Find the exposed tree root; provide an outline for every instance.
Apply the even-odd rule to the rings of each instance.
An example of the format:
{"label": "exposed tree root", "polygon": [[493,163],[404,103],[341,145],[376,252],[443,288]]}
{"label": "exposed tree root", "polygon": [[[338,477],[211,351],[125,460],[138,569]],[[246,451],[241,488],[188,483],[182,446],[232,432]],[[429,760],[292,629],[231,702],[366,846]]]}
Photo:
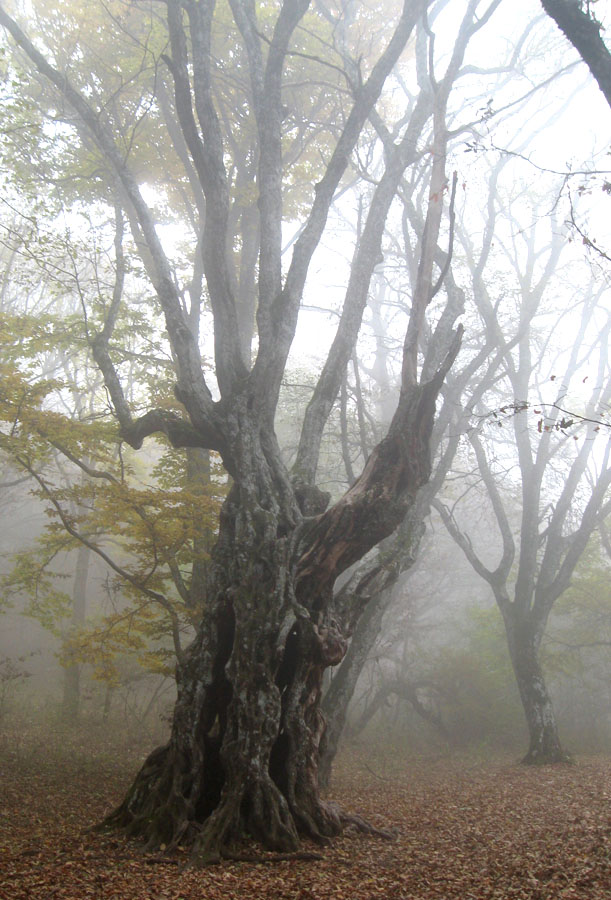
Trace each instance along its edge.
{"label": "exposed tree root", "polygon": [[296,860],[303,861],[319,861],[324,859],[323,855],[315,852],[305,851],[299,851],[291,853],[275,854],[272,856],[262,856],[254,854],[243,854],[223,851],[221,855],[223,860],[262,864],[272,864],[287,861],[292,861]]}
{"label": "exposed tree root", "polygon": [[[242,785],[241,789],[227,792],[217,807],[201,822],[187,816],[187,810],[194,811],[194,805],[187,802],[184,796],[170,793],[155,809],[155,800],[150,793],[144,794],[145,802],[141,804],[129,802],[142,795],[136,783],[122,805],[98,826],[98,831],[116,827],[128,836],[140,838],[146,851],[173,850],[179,843],[191,845],[189,860],[178,860],[170,854],[154,854],[146,859],[151,864],[169,864],[198,867],[219,864],[225,860],[261,864],[268,864],[291,860],[316,861],[324,858],[323,854],[300,849],[300,837],[306,837],[324,846],[347,827],[364,834],[389,840],[397,839],[396,832],[377,828],[358,815],[344,812],[335,802],[323,801],[313,795],[302,796],[300,806],[291,810],[284,797],[270,779],[259,782],[255,779],[248,785]],[[261,844],[262,853],[241,852],[239,847],[245,837]],[[144,767],[148,784],[152,774],[150,764]],[[162,777],[157,781],[168,784]]]}
{"label": "exposed tree root", "polygon": [[352,827],[360,833],[366,834],[375,837],[379,837],[388,840],[393,841],[398,838],[398,832],[393,829],[390,830],[380,829],[374,826],[361,817],[354,814],[340,813],[340,819],[343,827],[346,828]]}

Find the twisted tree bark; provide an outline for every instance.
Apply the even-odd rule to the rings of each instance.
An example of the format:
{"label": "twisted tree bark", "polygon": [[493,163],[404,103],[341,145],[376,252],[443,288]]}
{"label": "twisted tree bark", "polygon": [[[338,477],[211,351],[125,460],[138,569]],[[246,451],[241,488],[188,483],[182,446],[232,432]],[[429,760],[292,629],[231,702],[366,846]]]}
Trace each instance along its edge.
{"label": "twisted tree bark", "polygon": [[319,795],[320,747],[326,721],[319,710],[325,669],[340,662],[347,649],[346,635],[333,617],[333,583],[339,574],[395,529],[430,473],[430,439],[438,391],[457,350],[457,343],[438,376],[428,385],[414,389],[406,408],[398,411],[388,436],[374,451],[364,471],[351,490],[329,510],[305,517],[298,501],[298,491],[286,491],[287,475],[279,456],[263,437],[256,416],[244,406],[235,420],[234,440],[244,467],[224,505],[206,594],[208,607],[199,632],[177,671],[178,693],[170,741],[148,758],[122,804],[105,822],[144,839],[150,847],[193,841],[196,862],[205,863],[217,859],[247,834],[274,851],[296,851],[302,834],[322,843],[341,830],[346,816]]}

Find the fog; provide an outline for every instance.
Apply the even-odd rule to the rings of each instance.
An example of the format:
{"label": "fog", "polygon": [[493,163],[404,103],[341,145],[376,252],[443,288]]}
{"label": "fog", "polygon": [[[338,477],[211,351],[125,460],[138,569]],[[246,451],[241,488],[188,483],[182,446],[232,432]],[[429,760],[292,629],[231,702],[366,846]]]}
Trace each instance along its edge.
{"label": "fog", "polygon": [[[526,739],[526,730],[501,623],[492,597],[446,532],[438,516],[432,516],[416,563],[395,587],[378,636],[360,675],[341,746],[359,748],[373,764],[383,749],[393,755],[381,757],[392,767],[389,759],[492,754],[519,756]],[[561,733],[573,754],[611,753],[611,691],[608,566],[604,560],[592,555],[601,570],[598,581],[584,573],[582,585],[571,591],[551,619],[543,646],[544,663]],[[0,648],[2,658],[0,708],[4,725],[18,721],[26,728],[63,729],[66,725],[61,630],[53,634],[32,608],[31,598],[17,595],[3,613]],[[153,746],[167,738],[175,692],[171,672],[160,676],[139,663],[135,654],[125,654],[114,661],[112,677],[95,665],[82,661],[79,711],[71,728],[116,730],[117,740],[134,739],[140,747]],[[10,527],[2,529],[5,576],[15,550],[30,546],[47,522],[41,504],[29,497],[27,482],[11,490],[6,509]],[[87,621],[92,630],[109,614],[108,598],[104,588],[108,573],[96,565],[87,587]],[[492,520],[474,499],[471,508],[473,531],[482,548],[493,554],[499,543],[491,539]],[[62,561],[61,569],[67,580],[73,579],[74,552]]]}
{"label": "fog", "polygon": [[[0,185],[0,725],[6,735],[66,735],[114,743],[125,759],[150,757],[107,824],[164,850],[188,843],[198,864],[220,860],[244,839],[283,853],[299,852],[301,838],[322,843],[355,821],[321,799],[354,753],[373,770],[475,758],[550,765],[611,751],[611,455],[609,106],[576,50],[535,2],[376,2],[157,4],[116,1],[88,6],[15,3],[9,14],[2,7]],[[601,3],[578,12],[601,29],[609,10]]]}

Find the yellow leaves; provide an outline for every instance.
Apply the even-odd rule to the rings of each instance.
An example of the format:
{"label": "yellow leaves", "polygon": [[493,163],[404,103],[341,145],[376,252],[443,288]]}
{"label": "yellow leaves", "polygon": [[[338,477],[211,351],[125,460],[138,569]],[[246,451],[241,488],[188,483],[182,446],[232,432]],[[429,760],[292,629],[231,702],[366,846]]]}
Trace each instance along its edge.
{"label": "yellow leaves", "polygon": [[69,394],[76,389],[60,377],[41,377],[40,373],[53,368],[49,364],[49,358],[57,355],[62,343],[53,329],[48,330],[43,322],[28,316],[4,316],[0,328],[0,350],[3,360],[0,366],[0,443],[3,450],[14,458],[20,455],[31,465],[40,466],[47,462],[56,443],[62,441],[68,452],[81,456],[94,455],[101,441],[110,440],[111,431],[108,423],[85,423],[58,411],[61,405],[68,405]]}
{"label": "yellow leaves", "polygon": [[154,560],[163,563],[176,556],[184,549],[186,554],[190,553],[196,527],[207,527],[211,532],[215,527],[220,499],[213,488],[208,494],[198,494],[176,487],[165,488],[156,484],[135,486],[125,482],[115,482],[97,490],[95,518],[97,528],[112,532],[114,539],[131,558],[140,558],[145,569]]}
{"label": "yellow leaves", "polygon": [[50,570],[49,566],[56,552],[42,551],[38,547],[36,551],[24,551],[12,557],[12,571],[0,579],[0,589],[4,598],[12,601],[18,598],[25,602],[24,613],[38,620],[47,630],[56,635],[60,635],[63,621],[70,615],[71,599],[68,593],[60,588],[68,577],[60,572]]}
{"label": "yellow leaves", "polygon": [[25,412],[30,408],[38,408],[50,392],[59,386],[59,382],[47,379],[42,379],[38,381],[32,381],[17,369],[4,363],[0,363],[0,401],[3,420],[10,421],[17,414]]}
{"label": "yellow leaves", "polygon": [[85,336],[81,316],[65,315],[60,316],[47,313],[44,318],[26,314],[9,314],[4,312],[0,320],[0,344],[3,349],[4,358],[22,359],[35,359],[41,355],[50,352],[55,352],[63,345],[73,353],[76,345],[85,346]]}
{"label": "yellow leaves", "polygon": [[[153,602],[126,602],[123,607],[107,614],[94,616],[85,626],[71,629],[64,637],[58,658],[64,667],[77,663],[89,665],[94,679],[112,684],[119,684],[128,672],[142,671],[169,676],[173,675],[176,661],[170,637],[170,623],[167,614]],[[180,613],[180,603],[175,610]]]}
{"label": "yellow leaves", "polygon": [[[47,505],[49,522],[33,549],[13,557],[13,570],[4,582],[3,598],[21,596],[27,613],[62,640],[61,658],[64,663],[85,662],[93,666],[96,677],[113,683],[126,659],[146,670],[169,675],[175,666],[173,637],[176,624],[180,631],[191,631],[198,610],[185,605],[193,564],[205,562],[215,534],[218,511],[226,486],[218,462],[208,461],[200,467],[187,465],[187,453],[153,445],[153,457],[140,453],[134,466],[131,450],[118,452],[114,426],[105,421],[81,422],[39,406],[46,396],[46,387],[30,384],[13,372],[7,380],[1,416],[11,425],[0,434],[0,446],[39,479],[35,492]],[[66,630],[66,619],[71,616],[73,551],[81,546],[79,534],[116,566],[105,570],[110,586],[106,600],[92,590],[86,626]],[[53,466],[55,457],[63,461],[58,471]],[[24,399],[39,401],[29,405]]]}

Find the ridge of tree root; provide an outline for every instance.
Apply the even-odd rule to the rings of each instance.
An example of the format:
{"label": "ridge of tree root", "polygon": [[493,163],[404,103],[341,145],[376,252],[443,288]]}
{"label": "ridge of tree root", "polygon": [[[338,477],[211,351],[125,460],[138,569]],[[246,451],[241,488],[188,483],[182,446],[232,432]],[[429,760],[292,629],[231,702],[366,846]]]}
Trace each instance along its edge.
{"label": "ridge of tree root", "polygon": [[[288,861],[321,861],[326,858],[323,854],[313,851],[297,851],[264,855],[256,853],[240,852],[223,848],[218,850],[218,854],[212,855],[205,861],[204,865],[218,865],[225,861],[230,862],[242,862],[250,864],[275,864]],[[352,828],[360,833],[390,841],[395,841],[398,837],[398,831],[394,829],[389,830],[377,828],[359,815],[339,811],[339,817],[343,828]],[[147,862],[151,864],[160,863],[173,863],[181,865],[181,861],[167,856],[148,857]],[[199,866],[203,863],[192,859],[183,863],[181,868],[188,868],[193,865]]]}
{"label": "ridge of tree root", "polygon": [[391,841],[397,840],[398,836],[398,831],[394,829],[387,830],[378,828],[356,814],[350,814],[342,812],[340,815],[340,820],[343,827],[351,827],[361,833]]}
{"label": "ridge of tree root", "polygon": [[290,853],[280,853],[268,856],[261,856],[256,854],[240,853],[235,853],[223,850],[220,854],[222,860],[260,864],[270,864],[287,861],[319,861],[325,859],[324,855],[316,852],[306,851],[297,851]]}

